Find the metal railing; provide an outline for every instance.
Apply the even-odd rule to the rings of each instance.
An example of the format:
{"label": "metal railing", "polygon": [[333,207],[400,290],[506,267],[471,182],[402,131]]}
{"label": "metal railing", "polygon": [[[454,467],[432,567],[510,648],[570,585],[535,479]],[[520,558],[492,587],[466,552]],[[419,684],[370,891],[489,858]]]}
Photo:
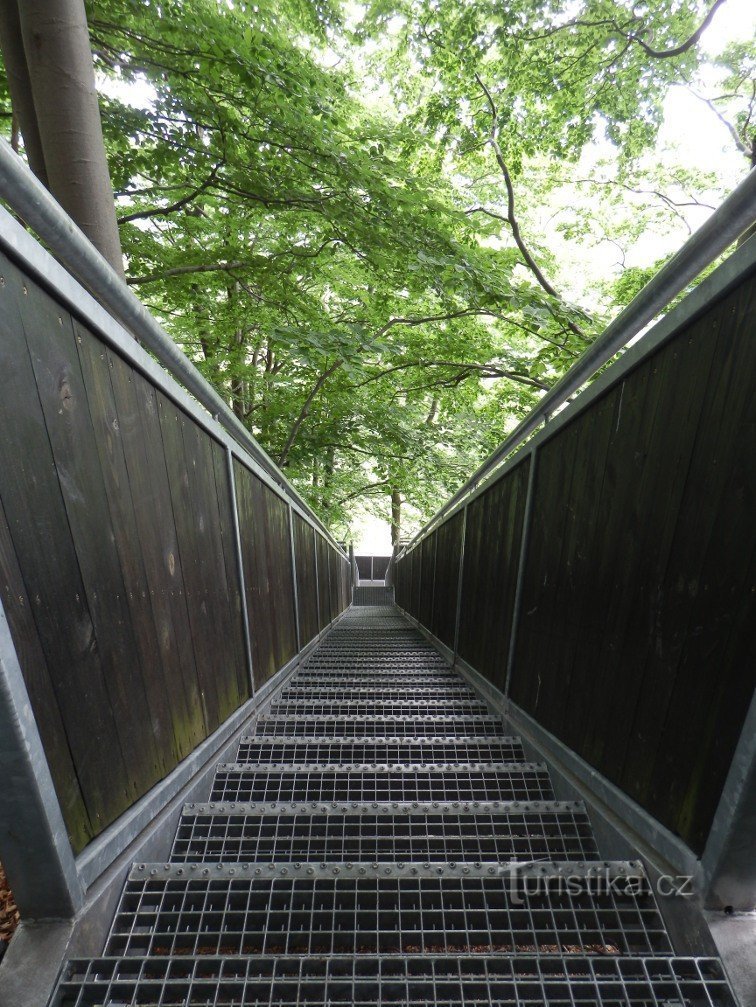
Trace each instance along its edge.
{"label": "metal railing", "polygon": [[541,424],[546,422],[607,363],[621,350],[709,265],[756,222],[756,169],[752,169],[710,217],[642,289],[586,350],[561,379],[545,394],[527,416],[404,547],[398,555],[403,556],[443,520],[457,504],[478,488]]}

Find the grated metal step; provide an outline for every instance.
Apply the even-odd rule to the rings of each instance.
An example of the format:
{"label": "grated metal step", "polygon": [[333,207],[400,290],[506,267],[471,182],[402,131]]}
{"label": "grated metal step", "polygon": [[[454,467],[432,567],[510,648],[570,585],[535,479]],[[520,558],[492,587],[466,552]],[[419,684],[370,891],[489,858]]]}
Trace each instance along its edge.
{"label": "grated metal step", "polygon": [[609,863],[588,867],[581,863],[550,863],[538,868],[492,865],[398,865],[394,863],[310,865],[273,863],[232,865],[136,865],[130,873],[104,951],[113,956],[252,954],[490,954],[503,953],[635,955],[672,954],[672,948],[649,885],[639,864]]}
{"label": "grated metal step", "polygon": [[422,674],[409,674],[399,679],[395,675],[367,672],[362,673],[346,672],[335,675],[325,671],[322,675],[318,674],[296,675],[291,679],[292,687],[314,689],[352,688],[359,689],[367,689],[391,687],[412,689],[416,686],[422,689],[432,690],[436,688],[447,689],[454,686],[457,680],[452,675]]}
{"label": "grated metal step", "polygon": [[584,805],[555,801],[546,766],[526,761],[522,746],[443,658],[390,606],[348,612],[238,744],[237,762],[217,766],[210,802],[183,807],[169,864],[135,864],[128,877],[102,958],[72,961],[65,966],[51,1007],[331,1007],[338,1004],[373,1007],[384,1004],[466,1007],[737,1007],[717,959],[677,957],[641,864],[601,862]]}
{"label": "grated metal step", "polygon": [[266,715],[258,718],[255,727],[256,734],[263,736],[290,736],[296,734],[305,737],[359,738],[452,736],[462,738],[488,736],[503,731],[502,719],[495,717],[412,717],[356,716],[335,718],[270,716]]}
{"label": "grated metal step", "polygon": [[351,802],[339,804],[188,804],[182,812],[171,855],[171,861],[262,861],[289,860],[312,862],[393,860],[422,862],[459,860],[469,862],[504,859],[596,859],[598,854],[588,816],[582,804],[565,802],[506,802],[384,804]]}
{"label": "grated metal step", "polygon": [[422,717],[453,716],[466,717],[485,716],[488,712],[487,706],[481,701],[454,700],[424,701],[420,699],[394,702],[377,699],[373,701],[301,701],[280,701],[270,705],[269,716],[298,717],[370,717],[374,716],[393,717]]}
{"label": "grated metal step", "polygon": [[504,736],[466,740],[451,738],[388,738],[369,741],[321,739],[305,739],[295,735],[276,739],[261,739],[254,735],[240,739],[236,762],[264,764],[281,763],[296,765],[315,763],[357,764],[372,763],[386,764],[449,763],[480,763],[524,761],[523,745],[518,738]]}
{"label": "grated metal step", "polygon": [[501,1007],[737,1007],[717,958],[643,958],[502,956],[409,955],[403,956],[194,957],[104,958],[69,962],[51,1007],[89,1007],[130,1004],[194,1007],[318,1007],[339,1004],[367,1007],[390,1004],[418,1007],[472,1007],[482,1005]]}
{"label": "grated metal step", "polygon": [[315,770],[257,768],[243,764],[220,764],[211,791],[211,800],[257,802],[350,801],[366,802],[417,801],[549,800],[554,798],[546,765],[533,763],[500,763],[485,769],[451,769],[441,765],[436,766],[352,769],[347,767]]}
{"label": "grated metal step", "polygon": [[282,691],[281,702],[301,704],[320,700],[328,703],[339,700],[350,703],[406,703],[416,699],[423,705],[429,702],[449,701],[453,704],[459,701],[468,701],[480,705],[474,693],[470,688],[456,685],[431,687],[414,685],[402,686],[371,686],[354,685],[344,682],[342,686],[332,685],[317,687],[293,683]]}

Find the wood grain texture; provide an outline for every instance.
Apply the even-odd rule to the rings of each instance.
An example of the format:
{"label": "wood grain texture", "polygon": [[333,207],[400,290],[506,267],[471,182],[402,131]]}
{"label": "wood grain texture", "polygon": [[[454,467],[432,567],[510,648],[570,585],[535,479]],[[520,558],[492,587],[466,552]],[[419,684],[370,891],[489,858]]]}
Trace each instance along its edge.
{"label": "wood grain texture", "polygon": [[[756,280],[751,276],[612,385],[583,412],[538,446],[531,531],[523,574],[521,606],[510,695],[514,701],[700,854],[703,850],[756,682],[756,552],[752,527],[756,504],[756,397],[753,392],[756,369]],[[504,680],[527,477],[526,462],[511,469],[467,507],[459,654],[501,689]],[[400,561],[395,573],[398,603],[424,622],[442,639],[456,579],[451,519]],[[435,548],[435,584],[427,581]]]}
{"label": "wood grain texture", "polygon": [[234,464],[246,591],[252,641],[255,688],[259,688],[296,654],[296,630],[294,612],[294,590],[287,505],[252,472],[236,460]]}
{"label": "wood grain texture", "polygon": [[316,532],[317,573],[319,626],[321,631],[327,627],[333,617],[331,612],[330,577],[330,566],[328,558],[329,547],[327,541],[320,533]]}
{"label": "wood grain texture", "polygon": [[435,579],[432,610],[429,628],[434,635],[450,648],[454,647],[454,641],[461,544],[462,538],[463,514],[460,512],[438,527],[437,536],[435,571]]}
{"label": "wood grain texture", "polygon": [[756,685],[753,518],[756,490],[752,445],[756,426],[752,377],[756,373],[754,283],[751,279],[714,306],[639,366],[539,450],[534,517],[512,690],[514,700],[700,854],[703,850],[748,705]]}
{"label": "wood grain texture", "polygon": [[468,505],[463,572],[463,586],[458,649],[461,656],[503,690],[512,621],[512,610],[517,579],[529,465],[529,459],[525,460]]}
{"label": "wood grain texture", "polygon": [[315,563],[315,532],[298,514],[293,513],[293,527],[296,563],[297,586],[300,626],[301,643],[303,647],[318,634],[319,628],[318,620],[317,587]]}

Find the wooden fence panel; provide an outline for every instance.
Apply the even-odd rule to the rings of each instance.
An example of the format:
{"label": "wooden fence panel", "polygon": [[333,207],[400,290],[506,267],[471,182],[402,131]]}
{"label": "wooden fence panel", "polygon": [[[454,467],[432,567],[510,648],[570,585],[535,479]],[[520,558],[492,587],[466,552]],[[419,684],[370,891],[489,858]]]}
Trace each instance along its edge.
{"label": "wooden fence panel", "polygon": [[437,535],[435,531],[422,542],[419,549],[421,569],[421,581],[425,586],[420,592],[418,601],[417,618],[423,626],[430,627],[432,619],[433,605],[436,583],[436,557]]}
{"label": "wooden fence panel", "polygon": [[339,555],[333,548],[329,547],[328,551],[329,573],[329,588],[331,619],[335,618],[341,612],[340,583],[340,564]]}
{"label": "wooden fence panel", "polygon": [[434,635],[450,648],[454,648],[454,643],[460,558],[462,539],[463,513],[459,513],[439,527],[436,533],[436,552],[433,603],[429,628]]}
{"label": "wooden fence panel", "polygon": [[316,533],[317,572],[319,627],[321,631],[327,627],[333,617],[330,602],[330,574],[328,554],[329,546],[325,538],[321,534]]}
{"label": "wooden fence panel", "polygon": [[319,630],[318,619],[317,588],[315,565],[315,545],[313,529],[298,514],[293,513],[293,523],[296,565],[301,645],[304,646],[317,635]]}
{"label": "wooden fence panel", "polygon": [[[8,385],[0,403],[0,593],[73,848],[77,853],[163,778],[249,698],[251,690],[242,604],[250,617],[255,680],[258,687],[297,653],[288,503],[238,460],[235,464],[246,597],[242,595],[226,437],[219,427],[216,435],[169,395],[170,381],[150,378],[70,313],[0,253],[0,365]],[[298,574],[302,623],[308,641],[318,632],[313,528],[297,515],[294,527],[302,557]],[[348,591],[344,559],[320,535],[325,623],[345,606]]]}
{"label": "wooden fence panel", "polygon": [[[510,694],[512,700],[700,854],[705,844],[756,682],[753,654],[756,605],[752,524],[756,505],[756,477],[752,447],[756,425],[753,376],[756,372],[756,282],[752,276],[711,305],[617,380],[572,419],[541,436],[535,453],[525,447],[521,463],[511,466],[467,507],[459,655],[503,690],[511,632],[517,637]],[[443,639],[455,577],[453,546],[441,543],[456,515],[410,551],[396,566],[397,601]],[[534,465],[531,529],[523,572],[518,625],[512,624],[530,464]],[[435,584],[428,583],[429,559],[436,539]]]}
{"label": "wooden fence panel", "polygon": [[[166,774],[241,701],[237,677],[240,638],[227,597],[216,482],[209,437],[172,406],[181,451],[168,457],[153,387],[7,260],[1,260],[4,284],[0,287],[3,365],[12,385],[0,406],[0,493],[5,604],[73,846],[77,852]],[[217,666],[209,665],[200,684],[196,652],[199,612],[208,605],[212,619],[202,628]],[[186,587],[183,567],[198,568],[195,596]],[[199,582],[217,577],[217,594],[199,592]],[[189,467],[184,454],[184,436],[193,440]],[[211,707],[201,706],[202,691],[210,691]]]}
{"label": "wooden fence panel", "polygon": [[239,462],[235,462],[235,475],[246,588],[253,653],[253,672],[255,687],[259,688],[296,654],[296,629],[294,617],[294,597],[287,504],[253,473]]}
{"label": "wooden fence panel", "polygon": [[157,392],[118,355],[108,351],[107,355],[117,413],[117,436],[124,454],[135,520],[159,645],[155,660],[161,664],[167,691],[171,698],[171,711],[174,735],[179,758],[185,757],[208,734],[191,631],[181,555],[179,551],[170,485],[159,416]]}
{"label": "wooden fence panel", "polygon": [[468,505],[467,514],[458,651],[461,657],[487,677],[500,689],[504,686],[510,638],[512,629],[512,614],[517,578],[529,467],[529,459],[525,460]]}

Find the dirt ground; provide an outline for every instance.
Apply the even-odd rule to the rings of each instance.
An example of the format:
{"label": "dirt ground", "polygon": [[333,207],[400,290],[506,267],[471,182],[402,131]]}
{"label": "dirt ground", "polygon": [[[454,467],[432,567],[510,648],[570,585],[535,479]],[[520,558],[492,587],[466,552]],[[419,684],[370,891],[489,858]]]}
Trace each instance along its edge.
{"label": "dirt ground", "polygon": [[0,863],[0,958],[15,930],[19,921],[19,914],[2,867]]}

